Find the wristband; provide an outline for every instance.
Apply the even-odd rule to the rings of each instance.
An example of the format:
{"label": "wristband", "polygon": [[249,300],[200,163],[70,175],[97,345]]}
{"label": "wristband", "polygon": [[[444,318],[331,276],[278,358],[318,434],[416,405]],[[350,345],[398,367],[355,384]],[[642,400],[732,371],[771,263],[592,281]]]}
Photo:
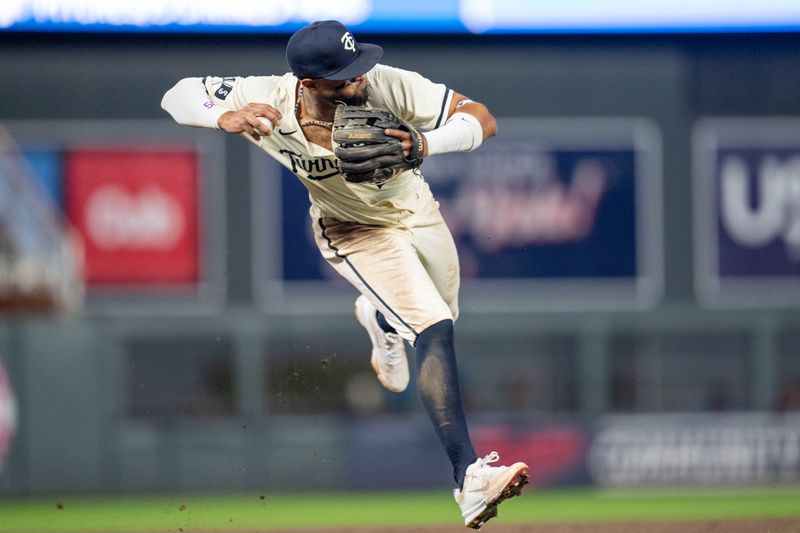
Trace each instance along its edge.
{"label": "wristband", "polygon": [[483,130],[477,118],[470,114],[462,112],[456,112],[440,128],[424,133],[427,143],[427,155],[455,152],[465,152],[473,150],[479,147],[483,140]]}

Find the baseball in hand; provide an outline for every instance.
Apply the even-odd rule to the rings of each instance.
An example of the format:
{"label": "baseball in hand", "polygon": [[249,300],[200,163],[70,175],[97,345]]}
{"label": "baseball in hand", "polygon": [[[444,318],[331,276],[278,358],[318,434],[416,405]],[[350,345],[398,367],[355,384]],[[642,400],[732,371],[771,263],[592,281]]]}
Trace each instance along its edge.
{"label": "baseball in hand", "polygon": [[273,128],[273,123],[268,119],[264,117],[257,117],[259,121],[272,131]]}

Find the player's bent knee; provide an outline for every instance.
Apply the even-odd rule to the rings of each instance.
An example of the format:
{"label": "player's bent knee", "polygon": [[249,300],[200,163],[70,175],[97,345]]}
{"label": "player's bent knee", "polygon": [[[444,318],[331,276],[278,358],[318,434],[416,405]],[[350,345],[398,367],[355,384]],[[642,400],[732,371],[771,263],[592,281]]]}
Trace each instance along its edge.
{"label": "player's bent knee", "polygon": [[418,334],[415,345],[417,350],[424,350],[436,344],[449,343],[453,343],[453,320],[449,319],[444,319],[433,324]]}

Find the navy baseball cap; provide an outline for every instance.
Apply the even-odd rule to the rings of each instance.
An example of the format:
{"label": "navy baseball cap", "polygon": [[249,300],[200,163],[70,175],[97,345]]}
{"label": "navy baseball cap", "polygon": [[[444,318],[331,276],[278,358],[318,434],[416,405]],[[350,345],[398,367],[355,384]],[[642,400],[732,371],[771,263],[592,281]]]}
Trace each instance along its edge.
{"label": "navy baseball cap", "polygon": [[377,45],[366,43],[357,43],[352,34],[343,24],[334,20],[314,22],[300,29],[290,37],[286,50],[287,61],[293,74],[299,78],[324,78],[334,80],[347,80],[364,74],[373,68],[383,55],[383,49]]}

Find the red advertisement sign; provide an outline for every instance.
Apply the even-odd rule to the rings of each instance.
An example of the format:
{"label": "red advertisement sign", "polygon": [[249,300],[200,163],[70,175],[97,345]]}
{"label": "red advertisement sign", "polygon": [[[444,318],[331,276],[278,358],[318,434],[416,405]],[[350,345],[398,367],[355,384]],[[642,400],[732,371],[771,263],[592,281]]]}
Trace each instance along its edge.
{"label": "red advertisement sign", "polygon": [[148,285],[197,283],[199,270],[198,255],[198,167],[197,154],[189,150],[125,149],[120,150],[82,149],[68,152],[65,165],[67,214],[82,234],[85,244],[85,277],[88,285]]}
{"label": "red advertisement sign", "polygon": [[503,425],[478,427],[473,431],[476,450],[496,450],[502,458],[509,458],[515,461],[524,461],[533,467],[530,473],[530,481],[533,486],[544,486],[561,482],[580,479],[581,474],[589,442],[589,435],[582,425],[574,423],[566,423],[534,428],[513,428]]}

